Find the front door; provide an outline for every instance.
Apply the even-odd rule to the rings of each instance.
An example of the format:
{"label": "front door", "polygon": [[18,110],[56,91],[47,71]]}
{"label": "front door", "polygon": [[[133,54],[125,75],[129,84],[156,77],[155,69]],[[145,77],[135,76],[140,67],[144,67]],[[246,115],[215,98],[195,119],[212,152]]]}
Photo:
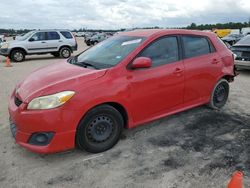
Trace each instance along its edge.
{"label": "front door", "polygon": [[26,44],[26,47],[28,51],[28,53],[32,54],[33,53],[41,53],[45,51],[46,51],[47,47],[46,38],[45,32],[36,32],[36,33],[32,35]]}

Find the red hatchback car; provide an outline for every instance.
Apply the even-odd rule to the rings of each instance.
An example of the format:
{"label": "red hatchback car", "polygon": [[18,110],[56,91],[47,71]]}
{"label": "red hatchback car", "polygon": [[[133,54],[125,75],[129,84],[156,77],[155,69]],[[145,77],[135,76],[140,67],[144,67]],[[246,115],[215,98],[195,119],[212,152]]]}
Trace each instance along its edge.
{"label": "red hatchback car", "polygon": [[40,153],[52,153],[70,149],[76,146],[93,153],[105,151],[114,146],[118,141],[123,128],[132,128],[138,125],[172,114],[192,108],[200,105],[209,104],[210,107],[218,109],[225,105],[229,92],[229,82],[233,81],[235,75],[234,68],[234,58],[232,54],[222,42],[213,33],[187,30],[138,30],[130,32],[125,32],[106,40],[74,57],[64,61],[50,65],[35,71],[17,85],[9,100],[9,109],[11,130],[18,144],[32,151]]}

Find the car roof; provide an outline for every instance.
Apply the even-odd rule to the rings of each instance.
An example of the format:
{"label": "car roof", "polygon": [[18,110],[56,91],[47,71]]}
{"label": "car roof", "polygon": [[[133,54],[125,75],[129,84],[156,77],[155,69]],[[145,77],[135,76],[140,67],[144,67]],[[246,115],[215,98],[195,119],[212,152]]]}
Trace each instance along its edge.
{"label": "car roof", "polygon": [[209,36],[216,35],[212,32],[204,31],[193,30],[179,29],[138,29],[140,30],[135,30],[126,32],[122,32],[118,34],[121,35],[133,36],[144,37],[149,37],[157,35],[165,35],[178,34],[195,35]]}
{"label": "car roof", "polygon": [[70,30],[64,29],[42,29],[40,30],[33,30],[31,31],[38,32],[45,32],[56,31],[60,31],[58,32],[63,31],[72,32]]}

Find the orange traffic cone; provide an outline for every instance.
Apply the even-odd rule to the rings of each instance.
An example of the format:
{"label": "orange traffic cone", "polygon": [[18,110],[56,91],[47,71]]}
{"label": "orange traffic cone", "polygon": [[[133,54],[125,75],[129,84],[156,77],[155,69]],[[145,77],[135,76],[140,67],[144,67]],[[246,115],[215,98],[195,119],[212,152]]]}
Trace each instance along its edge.
{"label": "orange traffic cone", "polygon": [[239,171],[236,171],[232,177],[229,183],[227,188],[243,188],[243,173]]}
{"label": "orange traffic cone", "polygon": [[10,59],[7,55],[5,67],[12,67],[10,60]]}

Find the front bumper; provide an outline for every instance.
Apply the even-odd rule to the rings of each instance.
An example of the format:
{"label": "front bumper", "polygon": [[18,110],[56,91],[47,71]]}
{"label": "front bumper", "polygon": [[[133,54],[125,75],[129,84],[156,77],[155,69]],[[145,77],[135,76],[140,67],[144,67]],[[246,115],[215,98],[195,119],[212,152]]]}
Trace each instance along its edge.
{"label": "front bumper", "polygon": [[0,48],[0,55],[7,56],[10,54],[10,49],[6,48]]}
{"label": "front bumper", "polygon": [[[13,93],[9,100],[9,108],[8,106],[10,117],[10,128],[13,135],[16,141],[16,143],[29,150],[37,153],[41,153],[45,154],[58,152],[67,150],[71,149],[75,147],[75,130],[77,123],[77,121],[73,119],[73,115],[69,112],[58,109],[60,108],[48,110],[38,110],[34,111],[30,110],[26,110],[27,105],[24,103],[20,104],[20,106],[17,106],[14,101],[15,97]],[[31,145],[29,141],[33,134],[42,132],[52,132],[54,133],[53,137],[48,144],[43,146],[39,145],[32,144]]]}
{"label": "front bumper", "polygon": [[250,61],[236,60],[235,59],[235,64],[236,68],[245,69],[250,69]]}

